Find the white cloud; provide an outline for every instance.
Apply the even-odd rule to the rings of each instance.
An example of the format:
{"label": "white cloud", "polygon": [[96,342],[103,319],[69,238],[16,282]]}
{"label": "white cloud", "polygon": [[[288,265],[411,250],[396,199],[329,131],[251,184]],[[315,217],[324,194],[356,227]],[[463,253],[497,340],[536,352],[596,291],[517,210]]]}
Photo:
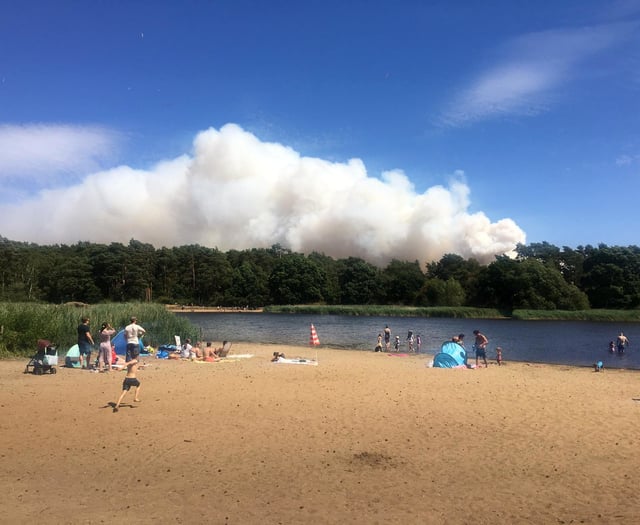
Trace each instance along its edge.
{"label": "white cloud", "polygon": [[450,252],[489,261],[496,255],[512,251],[518,242],[525,242],[524,232],[509,218],[492,223],[484,213],[468,213],[470,189],[458,172],[448,187],[436,186],[419,195],[403,171],[385,172],[380,179],[369,176],[362,161],[355,159],[342,163],[301,156],[291,148],[275,143],[266,143],[235,125],[229,124],[219,130],[209,129],[196,136],[193,154],[161,163],[147,171],[121,167],[87,176],[81,183],[67,188],[43,191],[29,201],[0,205],[0,235],[10,239],[40,243],[72,243],[82,240],[97,242],[127,242],[132,238],[160,247],[195,243],[224,250],[271,246],[277,242],[299,252],[319,251],[334,257],[358,256],[382,265],[391,259],[430,261]]}
{"label": "white cloud", "polygon": [[0,125],[0,178],[35,182],[37,185],[54,183],[57,177],[77,174],[97,169],[100,160],[108,158],[114,149],[117,138],[115,133],[100,127],[38,124],[22,125],[6,125]]}
{"label": "white cloud", "polygon": [[615,159],[615,164],[620,167],[623,166],[628,166],[640,162],[640,154],[631,155],[623,154]]}
{"label": "white cloud", "polygon": [[635,32],[637,23],[619,23],[576,29],[552,30],[524,35],[508,43],[497,63],[476,77],[469,86],[459,91],[442,115],[441,122],[449,126],[460,126],[484,119],[508,115],[535,115],[546,110],[556,90],[576,76],[579,65],[597,53],[623,41]]}

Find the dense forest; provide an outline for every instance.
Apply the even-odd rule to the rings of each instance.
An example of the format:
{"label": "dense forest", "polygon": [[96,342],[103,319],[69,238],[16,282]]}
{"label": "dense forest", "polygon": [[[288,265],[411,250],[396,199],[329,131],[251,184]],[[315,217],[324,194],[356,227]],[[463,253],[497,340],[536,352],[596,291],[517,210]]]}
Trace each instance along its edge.
{"label": "dense forest", "polygon": [[470,306],[496,308],[507,313],[515,309],[582,310],[591,308],[632,309],[640,307],[640,248],[601,245],[561,249],[545,242],[517,246],[516,257],[499,256],[487,266],[454,254],[446,254],[438,261],[429,262],[392,260],[382,269],[359,258],[335,259],[317,252],[306,255],[292,252],[278,245],[265,249],[231,250],[225,253],[217,249],[194,245],[158,249],[132,239],[128,245],[114,243],[107,245],[83,242],[73,245],[43,246],[0,238],[0,301],[63,303],[73,301],[87,303],[144,301],[149,302],[213,306],[257,307],[271,305],[320,303],[342,305]]}

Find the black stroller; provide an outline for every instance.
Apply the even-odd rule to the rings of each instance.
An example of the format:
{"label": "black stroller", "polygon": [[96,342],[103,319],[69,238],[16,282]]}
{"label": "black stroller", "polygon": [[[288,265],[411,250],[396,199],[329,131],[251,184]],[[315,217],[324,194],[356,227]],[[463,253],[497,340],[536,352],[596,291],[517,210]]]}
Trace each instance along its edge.
{"label": "black stroller", "polygon": [[26,366],[24,374],[31,372],[36,375],[41,375],[47,372],[51,374],[57,373],[58,355],[57,348],[47,340],[40,339],[38,342],[38,351],[30,360]]}

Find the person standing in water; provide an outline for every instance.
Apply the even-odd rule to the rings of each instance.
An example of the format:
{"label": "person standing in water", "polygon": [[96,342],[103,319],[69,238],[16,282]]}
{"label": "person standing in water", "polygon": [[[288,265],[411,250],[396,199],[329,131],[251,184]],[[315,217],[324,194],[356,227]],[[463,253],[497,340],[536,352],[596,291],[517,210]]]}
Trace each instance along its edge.
{"label": "person standing in water", "polygon": [[408,350],[409,352],[413,352],[414,350],[414,338],[413,331],[409,330],[408,333],[407,338]]}
{"label": "person standing in water", "polygon": [[390,349],[391,331],[387,324],[384,330],[384,335],[385,347],[388,352]]}
{"label": "person standing in water", "polygon": [[629,345],[630,343],[629,339],[622,333],[624,332],[619,332],[621,333],[617,336],[616,343],[618,353],[620,354],[624,353],[625,349],[625,347]]}

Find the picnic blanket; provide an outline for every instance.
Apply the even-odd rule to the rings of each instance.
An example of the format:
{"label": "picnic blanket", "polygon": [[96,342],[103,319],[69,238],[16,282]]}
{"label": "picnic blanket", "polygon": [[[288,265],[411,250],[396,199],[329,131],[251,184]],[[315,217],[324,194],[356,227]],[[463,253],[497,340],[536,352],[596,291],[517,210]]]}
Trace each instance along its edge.
{"label": "picnic blanket", "polygon": [[280,357],[276,361],[272,361],[276,363],[295,364],[308,365],[317,366],[318,362],[314,360],[301,358],[284,358]]}

